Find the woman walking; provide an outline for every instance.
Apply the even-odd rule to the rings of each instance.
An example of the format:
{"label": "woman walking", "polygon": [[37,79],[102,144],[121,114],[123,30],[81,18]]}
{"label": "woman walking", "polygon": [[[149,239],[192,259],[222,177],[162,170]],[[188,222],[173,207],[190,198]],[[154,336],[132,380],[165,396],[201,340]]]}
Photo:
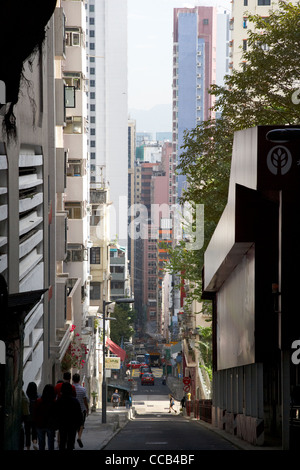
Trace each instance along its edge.
{"label": "woman walking", "polygon": [[172,394],[169,395],[170,400],[169,411],[170,414],[172,410],[176,413],[178,412],[173,408],[175,404],[174,397],[173,398]]}
{"label": "woman walking", "polygon": [[38,450],[37,441],[37,433],[36,426],[33,419],[33,414],[35,405],[38,398],[37,386],[35,382],[30,382],[27,387],[26,392],[29,402],[29,414],[26,419],[24,424],[25,430],[25,445],[28,451],[31,447],[31,442],[32,442],[34,450]]}
{"label": "woman walking", "polygon": [[67,382],[63,382],[61,389],[61,397],[56,400],[55,405],[55,411],[56,425],[59,431],[60,439],[59,446],[59,450],[65,451],[66,450],[70,451],[74,450],[76,433],[83,424],[83,418],[81,408],[78,400],[73,396],[72,385]]}
{"label": "woman walking", "polygon": [[46,436],[47,434],[48,446],[48,450],[54,450],[55,430],[54,413],[55,399],[55,395],[54,386],[50,384],[46,384],[44,388],[41,398],[37,399],[36,404],[34,408],[34,421],[36,425],[38,438],[39,450],[45,450],[46,446]]}

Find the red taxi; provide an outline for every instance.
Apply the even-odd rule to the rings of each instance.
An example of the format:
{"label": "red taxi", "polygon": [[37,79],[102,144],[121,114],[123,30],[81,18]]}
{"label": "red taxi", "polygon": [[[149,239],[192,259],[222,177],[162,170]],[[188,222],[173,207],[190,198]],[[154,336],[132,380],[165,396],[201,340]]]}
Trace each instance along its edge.
{"label": "red taxi", "polygon": [[141,385],[153,385],[154,387],[154,378],[153,374],[149,373],[144,373],[141,378]]}

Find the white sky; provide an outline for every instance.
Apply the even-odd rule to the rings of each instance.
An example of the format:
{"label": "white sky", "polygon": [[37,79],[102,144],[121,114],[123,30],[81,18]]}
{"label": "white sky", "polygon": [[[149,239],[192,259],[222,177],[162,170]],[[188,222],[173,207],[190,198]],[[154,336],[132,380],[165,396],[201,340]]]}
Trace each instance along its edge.
{"label": "white sky", "polygon": [[230,10],[230,0],[151,0],[128,0],[128,108],[148,110],[159,104],[170,104],[172,100],[172,52],[173,30],[173,8],[188,6],[214,6]]}

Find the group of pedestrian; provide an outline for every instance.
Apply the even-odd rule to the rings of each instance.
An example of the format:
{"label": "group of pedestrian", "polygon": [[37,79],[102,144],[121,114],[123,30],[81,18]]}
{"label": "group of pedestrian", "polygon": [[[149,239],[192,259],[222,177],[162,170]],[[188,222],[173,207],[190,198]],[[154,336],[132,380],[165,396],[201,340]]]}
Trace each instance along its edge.
{"label": "group of pedestrian", "polygon": [[27,387],[26,394],[28,398],[29,412],[28,418],[24,418],[25,442],[26,449],[30,450],[32,440],[33,449],[46,450],[46,437],[48,450],[54,450],[56,436],[59,450],[73,450],[75,447],[76,433],[77,435],[77,444],[82,448],[83,444],[81,439],[85,420],[89,410],[88,399],[86,389],[80,385],[80,375],[77,373],[72,376],[73,384],[71,384],[71,373],[65,372],[62,379],[54,386],[50,384],[45,385],[41,397],[38,396],[36,383],[32,382]]}

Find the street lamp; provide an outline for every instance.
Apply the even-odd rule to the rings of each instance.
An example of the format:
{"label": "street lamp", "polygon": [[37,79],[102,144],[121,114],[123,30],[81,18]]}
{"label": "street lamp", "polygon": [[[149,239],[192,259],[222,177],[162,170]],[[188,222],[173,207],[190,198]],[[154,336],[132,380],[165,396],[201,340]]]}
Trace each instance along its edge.
{"label": "street lamp", "polygon": [[106,317],[106,306],[111,304],[114,303],[118,304],[127,303],[134,303],[134,299],[132,298],[122,298],[112,301],[107,301],[103,300],[103,360],[102,383],[102,423],[106,423],[106,407],[107,403],[106,390],[106,385],[105,362],[105,348],[106,344],[105,335],[105,320],[111,320],[114,318],[110,317]]}

